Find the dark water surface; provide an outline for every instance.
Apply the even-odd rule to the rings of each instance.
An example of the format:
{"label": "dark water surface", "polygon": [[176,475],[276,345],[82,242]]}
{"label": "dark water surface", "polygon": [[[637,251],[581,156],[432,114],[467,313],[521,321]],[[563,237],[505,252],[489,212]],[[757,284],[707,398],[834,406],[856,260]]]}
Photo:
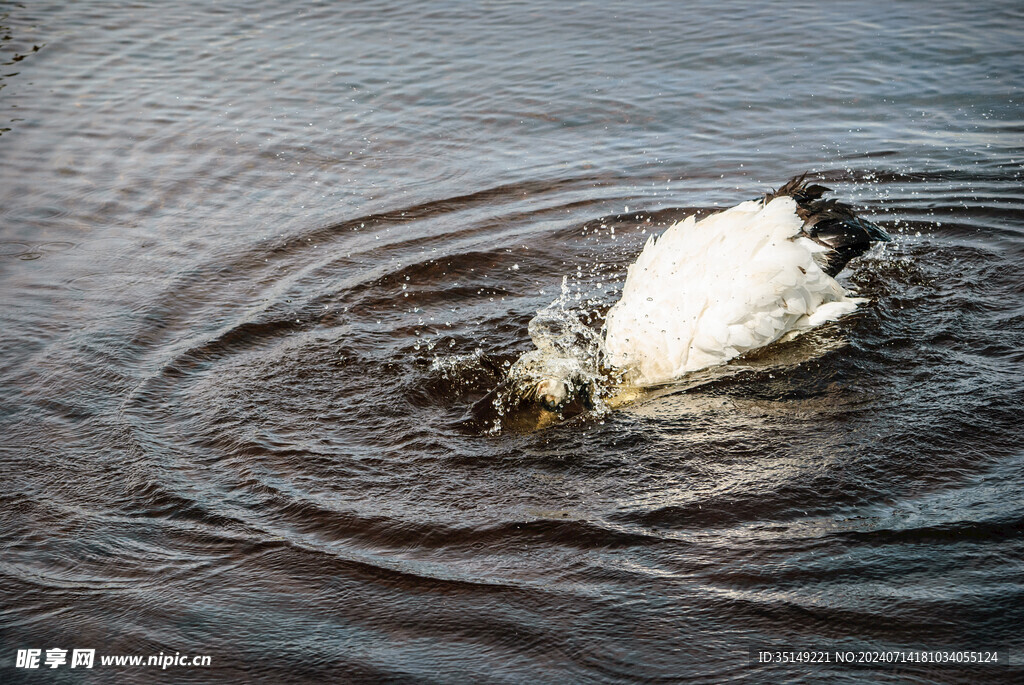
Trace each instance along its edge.
{"label": "dark water surface", "polygon": [[[1024,184],[1024,12],[1018,2],[630,3],[30,2],[0,4],[0,681],[7,682],[632,682],[993,682],[1021,677],[1024,660]],[[497,381],[503,364],[530,347],[525,324],[562,291],[582,309],[606,309],[645,238],[676,217],[748,199],[808,168],[897,238],[850,265],[842,281],[873,301],[849,317],[698,386],[532,434],[468,430],[459,419]],[[762,647],[851,649],[1005,649],[1018,666],[766,667],[750,663],[747,650]],[[16,669],[17,649],[96,648],[96,668]],[[210,654],[211,668],[100,667],[99,655]]]}

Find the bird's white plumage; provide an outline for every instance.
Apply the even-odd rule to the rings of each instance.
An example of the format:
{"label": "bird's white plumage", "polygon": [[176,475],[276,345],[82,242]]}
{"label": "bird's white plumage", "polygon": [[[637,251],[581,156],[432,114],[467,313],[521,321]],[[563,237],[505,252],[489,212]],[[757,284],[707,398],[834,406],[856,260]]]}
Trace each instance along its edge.
{"label": "bird's white plumage", "polygon": [[768,202],[750,201],[697,221],[692,216],[671,226],[659,237],[650,239],[628,272],[620,301],[607,312],[604,349],[611,364],[626,371],[629,380],[638,385],[652,385],[675,380],[686,373],[722,363],[738,355],[853,311],[861,300],[848,297],[846,291],[818,265],[815,255],[827,249],[800,234],[803,222],[796,213],[797,203],[784,195]]}

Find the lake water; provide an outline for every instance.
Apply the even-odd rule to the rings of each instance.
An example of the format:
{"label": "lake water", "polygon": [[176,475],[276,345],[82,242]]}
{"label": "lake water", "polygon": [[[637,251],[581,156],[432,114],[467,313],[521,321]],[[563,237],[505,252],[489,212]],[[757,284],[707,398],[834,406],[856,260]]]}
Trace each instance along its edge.
{"label": "lake water", "polygon": [[[993,682],[1021,677],[1024,660],[1024,276],[1024,12],[1018,2],[685,3],[433,2],[66,3],[35,1],[0,5],[0,675],[2,682],[650,682]],[[461,419],[530,345],[526,322],[560,294],[597,316],[615,301],[625,270],[649,235],[686,214],[734,205],[807,170],[895,236],[849,266],[840,281],[872,301],[844,320],[725,368],[720,376],[613,411],[530,433],[473,429]],[[1003,665],[763,665],[750,660],[751,649],[999,650]],[[96,649],[96,668],[17,668],[18,649]],[[209,654],[210,667],[100,666],[100,655]]]}

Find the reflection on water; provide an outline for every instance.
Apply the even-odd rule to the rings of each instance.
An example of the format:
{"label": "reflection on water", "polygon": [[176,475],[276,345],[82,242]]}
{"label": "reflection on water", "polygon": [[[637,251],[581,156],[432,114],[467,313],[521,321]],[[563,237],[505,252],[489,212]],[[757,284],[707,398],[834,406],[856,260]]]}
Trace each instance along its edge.
{"label": "reflection on water", "polygon": [[[85,3],[9,5],[0,14],[0,395],[1,681],[22,682],[13,651],[24,648],[94,648],[107,654],[210,653],[217,680],[650,681],[761,679],[976,681],[999,677],[973,667],[919,665],[863,670],[754,667],[746,652],[757,645],[884,649],[1008,649],[1021,660],[1021,415],[1024,312],[1021,308],[1021,12],[1015,3],[994,3],[982,12],[953,3],[862,3],[856,6],[709,4],[433,4],[124,6]],[[599,317],[617,298],[626,269],[648,237],[686,215],[733,205],[808,168],[897,237],[852,264],[841,280],[871,302],[833,325],[596,415],[582,415],[534,434],[466,426],[466,415],[530,348],[529,320],[563,293],[568,311]],[[93,679],[148,682],[148,670],[108,668]],[[174,681],[209,682],[210,672],[175,668]]]}

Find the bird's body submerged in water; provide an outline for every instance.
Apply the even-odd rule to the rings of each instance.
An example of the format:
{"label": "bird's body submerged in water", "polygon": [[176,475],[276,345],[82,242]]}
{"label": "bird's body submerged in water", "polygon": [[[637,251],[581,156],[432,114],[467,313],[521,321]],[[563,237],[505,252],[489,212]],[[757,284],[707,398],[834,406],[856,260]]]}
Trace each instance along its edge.
{"label": "bird's body submerged in water", "polygon": [[508,413],[525,409],[539,413],[538,427],[564,414],[592,408],[606,379],[637,388],[673,382],[692,372],[723,363],[746,352],[792,336],[853,311],[861,300],[850,296],[835,278],[849,260],[867,251],[873,242],[891,240],[881,228],[857,216],[850,206],[821,197],[829,188],[809,183],[801,175],[774,192],[696,221],[693,216],[671,226],[659,238],[652,237],[628,271],[621,298],[607,313],[602,336],[570,319],[559,320],[542,312],[531,322],[530,334],[538,349],[525,354],[512,366],[505,382],[485,400],[496,406],[503,401]]}

